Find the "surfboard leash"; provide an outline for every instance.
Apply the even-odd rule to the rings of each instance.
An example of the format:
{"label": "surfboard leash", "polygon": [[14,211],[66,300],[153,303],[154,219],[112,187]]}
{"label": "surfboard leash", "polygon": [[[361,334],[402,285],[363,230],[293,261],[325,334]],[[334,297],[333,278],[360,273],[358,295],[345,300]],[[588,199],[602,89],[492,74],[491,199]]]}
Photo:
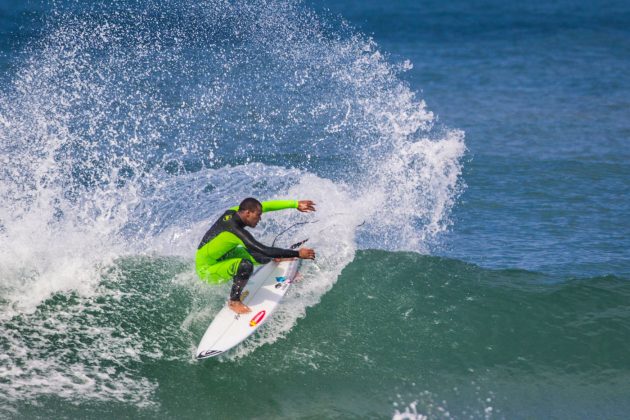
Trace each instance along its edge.
{"label": "surfboard leash", "polygon": [[[297,226],[307,224],[316,223],[320,221],[318,218],[317,220],[300,222],[295,223],[291,225],[282,231],[278,234],[277,234],[272,243],[272,247],[274,246],[278,238],[285,233],[291,229]],[[296,249],[310,239],[308,238],[290,246],[290,249]],[[367,221],[365,220],[354,228],[362,227]],[[318,232],[319,233],[325,231],[329,227],[327,227]],[[343,214],[342,212],[337,214],[332,214],[335,215]]]}

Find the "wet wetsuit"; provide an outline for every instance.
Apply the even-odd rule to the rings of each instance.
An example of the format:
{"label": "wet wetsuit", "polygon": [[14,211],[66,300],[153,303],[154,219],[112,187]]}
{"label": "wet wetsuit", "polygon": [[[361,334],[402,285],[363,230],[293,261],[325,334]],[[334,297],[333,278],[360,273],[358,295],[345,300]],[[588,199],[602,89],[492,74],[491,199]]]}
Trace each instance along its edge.
{"label": "wet wetsuit", "polygon": [[[206,233],[198,247],[196,255],[196,270],[200,278],[212,284],[219,284],[234,279],[234,283],[230,295],[230,300],[239,300],[243,289],[253,271],[254,265],[267,263],[273,258],[290,258],[299,256],[298,251],[272,247],[268,247],[255,240],[251,234],[245,229],[245,225],[237,213],[238,207],[232,207],[219,218]],[[265,212],[298,207],[298,201],[291,200],[262,201],[262,212]]]}

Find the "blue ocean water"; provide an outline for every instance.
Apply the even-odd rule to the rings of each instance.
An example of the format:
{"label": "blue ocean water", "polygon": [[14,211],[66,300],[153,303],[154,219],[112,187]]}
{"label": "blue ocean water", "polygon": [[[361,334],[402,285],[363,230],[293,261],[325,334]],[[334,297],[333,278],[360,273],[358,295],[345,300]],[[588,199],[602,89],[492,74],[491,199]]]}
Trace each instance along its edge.
{"label": "blue ocean water", "polygon": [[372,2],[368,1],[326,5],[372,36],[394,60],[410,59],[414,66],[404,77],[422,96],[442,124],[465,130],[468,151],[463,177],[468,187],[454,210],[455,223],[449,235],[447,255],[492,267],[515,267],[577,276],[614,273],[628,276],[630,225],[624,216],[629,214],[630,158],[628,146],[630,126],[628,109],[630,61],[628,30],[629,7],[626,2],[604,2],[588,5],[573,1],[533,2],[526,4],[507,4],[493,1],[473,2]]}
{"label": "blue ocean water", "polygon": [[[584,4],[575,0],[513,4],[492,0],[470,2],[237,0],[80,2],[82,1],[0,1],[0,402],[0,416],[11,418],[69,417],[198,418],[476,418],[624,418],[630,410],[630,222],[630,6],[621,0]],[[304,281],[292,288],[281,311],[252,339],[222,359],[197,363],[192,353],[206,326],[222,306],[228,289],[208,287],[194,277],[194,250],[206,228],[222,210],[248,196],[313,198],[319,205],[314,217],[286,212],[265,217],[254,235],[269,243],[289,225],[306,221],[278,238],[285,244],[307,237],[318,252],[317,262],[305,264]]]}

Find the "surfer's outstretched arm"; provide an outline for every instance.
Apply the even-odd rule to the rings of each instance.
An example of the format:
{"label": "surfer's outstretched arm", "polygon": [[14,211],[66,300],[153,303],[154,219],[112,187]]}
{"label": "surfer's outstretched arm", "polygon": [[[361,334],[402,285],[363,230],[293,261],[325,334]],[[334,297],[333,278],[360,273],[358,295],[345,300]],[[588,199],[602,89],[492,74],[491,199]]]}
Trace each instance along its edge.
{"label": "surfer's outstretched arm", "polygon": [[[261,202],[262,208],[262,213],[287,209],[296,209],[302,212],[310,212],[315,211],[315,203],[311,200],[271,200],[267,201]],[[240,206],[235,206],[230,208],[230,210],[238,211]]]}
{"label": "surfer's outstretched arm", "polygon": [[298,208],[299,204],[298,200],[271,200],[269,201],[264,201],[260,204],[262,204],[262,212],[265,213],[271,211],[275,211],[279,210],[288,209]]}

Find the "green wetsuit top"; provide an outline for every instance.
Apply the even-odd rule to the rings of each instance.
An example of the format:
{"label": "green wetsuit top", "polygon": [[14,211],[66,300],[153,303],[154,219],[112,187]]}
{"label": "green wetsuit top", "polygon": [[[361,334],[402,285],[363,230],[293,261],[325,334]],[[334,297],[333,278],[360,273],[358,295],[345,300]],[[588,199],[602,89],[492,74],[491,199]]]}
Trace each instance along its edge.
{"label": "green wetsuit top", "polygon": [[[272,258],[292,258],[300,256],[298,251],[266,246],[255,240],[251,234],[245,229],[245,225],[237,213],[238,205],[226,211],[211,227],[204,236],[198,247],[197,254],[208,264],[212,264],[218,261],[228,253],[238,247],[243,247],[259,263],[266,263]],[[266,212],[298,207],[298,200],[275,200],[262,202],[262,213]]]}

